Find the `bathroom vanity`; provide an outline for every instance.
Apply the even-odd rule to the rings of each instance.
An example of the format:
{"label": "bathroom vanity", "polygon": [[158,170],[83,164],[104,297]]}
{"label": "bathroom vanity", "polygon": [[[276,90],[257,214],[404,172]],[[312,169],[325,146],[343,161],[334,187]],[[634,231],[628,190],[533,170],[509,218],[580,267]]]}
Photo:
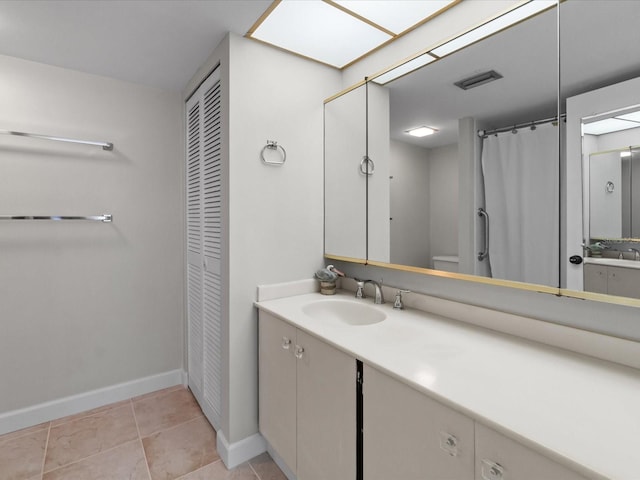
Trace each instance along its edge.
{"label": "bathroom vanity", "polygon": [[[506,314],[416,294],[407,294],[410,309],[393,310],[393,302],[375,306],[372,299],[355,299],[350,291],[331,296],[299,292],[293,296],[262,295],[257,305],[259,312],[260,429],[273,455],[291,479],[383,479],[520,480],[637,479],[640,469],[636,440],[640,437],[640,373],[637,369],[466,323],[466,318],[490,318]],[[547,324],[544,328],[558,329],[559,339],[571,328]],[[453,317],[462,311],[465,322],[440,315],[449,309]],[[597,350],[599,335],[584,341]]]}
{"label": "bathroom vanity", "polygon": [[588,257],[584,259],[584,290],[592,292],[635,298],[640,298],[640,261],[620,259]]}

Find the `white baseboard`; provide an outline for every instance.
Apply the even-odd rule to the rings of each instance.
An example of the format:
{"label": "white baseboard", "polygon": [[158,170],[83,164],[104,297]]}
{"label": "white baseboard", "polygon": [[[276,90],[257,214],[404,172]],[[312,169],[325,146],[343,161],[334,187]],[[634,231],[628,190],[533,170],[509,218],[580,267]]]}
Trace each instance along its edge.
{"label": "white baseboard", "polygon": [[266,443],[263,437],[258,433],[244,439],[238,442],[231,444],[227,441],[222,431],[217,431],[217,450],[220,457],[227,468],[231,469],[266,451]]}
{"label": "white baseboard", "polygon": [[0,414],[0,434],[11,432],[63,417],[99,407],[165,388],[185,383],[186,374],[183,370],[178,369],[159,374],[79,394]]}

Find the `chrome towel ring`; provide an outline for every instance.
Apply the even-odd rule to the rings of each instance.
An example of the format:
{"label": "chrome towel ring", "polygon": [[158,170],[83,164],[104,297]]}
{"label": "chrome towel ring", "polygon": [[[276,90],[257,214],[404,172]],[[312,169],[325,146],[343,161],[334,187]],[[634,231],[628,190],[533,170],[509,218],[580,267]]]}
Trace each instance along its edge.
{"label": "chrome towel ring", "polygon": [[[261,159],[264,164],[270,165],[274,165],[279,166],[284,164],[286,160],[286,152],[284,148],[275,141],[267,140],[267,144],[263,148],[261,151]],[[279,148],[282,154],[282,158],[281,161],[267,160],[264,155],[267,149],[270,150],[276,150],[276,152]]]}
{"label": "chrome towel ring", "polygon": [[375,170],[375,165],[372,159],[365,155],[362,159],[360,163],[360,171],[363,175],[372,176]]}

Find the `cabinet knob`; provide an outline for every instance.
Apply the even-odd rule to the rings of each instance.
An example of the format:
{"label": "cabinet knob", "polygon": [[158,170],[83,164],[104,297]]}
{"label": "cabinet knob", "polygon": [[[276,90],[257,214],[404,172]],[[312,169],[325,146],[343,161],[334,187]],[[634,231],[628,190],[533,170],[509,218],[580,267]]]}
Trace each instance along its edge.
{"label": "cabinet knob", "polygon": [[304,348],[298,345],[296,345],[295,350],[295,356],[297,359],[301,359],[303,356]]}
{"label": "cabinet knob", "polygon": [[283,336],[282,341],[282,348],[286,350],[290,349],[291,341],[288,337],[284,336]]}
{"label": "cabinet knob", "polygon": [[453,435],[446,432],[440,432],[440,447],[452,456],[458,456],[458,439]]}
{"label": "cabinet knob", "polygon": [[504,468],[499,464],[490,460],[482,460],[481,471],[481,475],[483,480],[504,480]]}

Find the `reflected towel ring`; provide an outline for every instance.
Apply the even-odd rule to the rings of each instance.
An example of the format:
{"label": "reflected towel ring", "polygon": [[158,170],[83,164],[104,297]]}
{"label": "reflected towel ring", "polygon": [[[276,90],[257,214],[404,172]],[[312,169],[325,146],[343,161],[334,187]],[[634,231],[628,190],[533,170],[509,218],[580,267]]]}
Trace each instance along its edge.
{"label": "reflected towel ring", "polygon": [[613,182],[609,181],[608,181],[605,188],[607,193],[613,193],[615,189],[615,186]]}
{"label": "reflected towel ring", "polygon": [[[286,152],[284,148],[275,141],[267,140],[267,144],[263,148],[260,155],[263,163],[269,165],[274,165],[279,166],[284,164],[286,160]],[[272,150],[276,150],[280,149],[282,153],[282,161],[274,161],[265,159],[264,153],[266,149]]]}
{"label": "reflected towel ring", "polygon": [[365,155],[362,159],[360,165],[360,170],[362,174],[370,176],[374,173],[375,169],[375,165],[372,159]]}

